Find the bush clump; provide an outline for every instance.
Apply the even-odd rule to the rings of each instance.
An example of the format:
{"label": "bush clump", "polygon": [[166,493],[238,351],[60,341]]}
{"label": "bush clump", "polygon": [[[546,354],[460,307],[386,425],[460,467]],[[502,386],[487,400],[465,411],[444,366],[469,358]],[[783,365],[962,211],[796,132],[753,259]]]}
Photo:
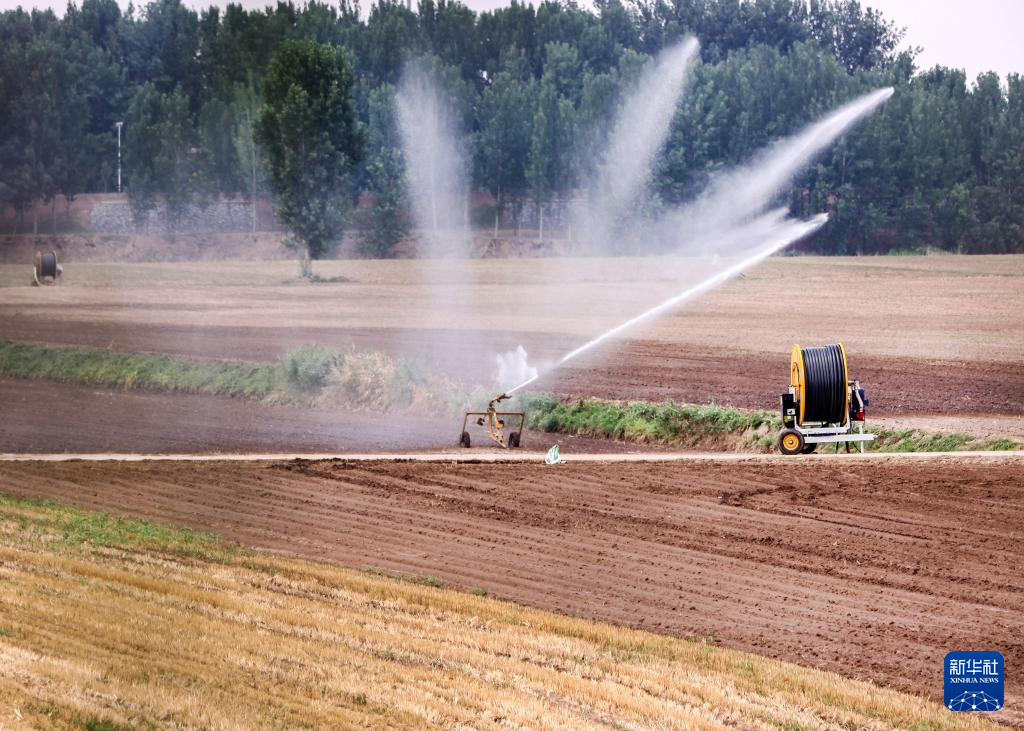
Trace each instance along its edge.
{"label": "bush clump", "polygon": [[325,403],[381,412],[414,410],[425,413],[451,413],[462,407],[466,399],[458,387],[446,378],[428,372],[416,363],[404,358],[394,358],[379,351],[349,351],[336,354],[332,370],[319,400]]}
{"label": "bush clump", "polygon": [[283,365],[286,381],[289,386],[296,390],[308,393],[320,391],[327,383],[338,360],[338,353],[322,346],[312,345],[304,345],[289,352],[284,356]]}

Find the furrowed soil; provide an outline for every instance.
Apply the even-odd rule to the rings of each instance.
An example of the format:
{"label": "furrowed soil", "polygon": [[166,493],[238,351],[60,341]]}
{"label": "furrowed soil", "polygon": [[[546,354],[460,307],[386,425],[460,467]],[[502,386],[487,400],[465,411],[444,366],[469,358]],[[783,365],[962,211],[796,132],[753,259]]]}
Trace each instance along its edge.
{"label": "furrowed soil", "polygon": [[[696,282],[715,267],[712,260],[652,257],[629,259],[546,259],[480,260],[467,263],[467,281],[441,271],[433,284],[424,281],[421,263],[413,261],[318,261],[317,273],[334,283],[299,282],[291,262],[222,262],[139,264],[66,263],[64,283],[58,287],[28,288],[28,267],[0,266],[0,337],[27,342],[270,362],[302,343],[380,350],[420,358],[448,377],[497,389],[510,385],[494,383],[495,354],[524,345],[533,364],[544,366],[595,335]],[[774,409],[787,381],[791,344],[814,345],[842,340],[848,348],[852,375],[862,381],[871,400],[870,416],[901,419],[901,425],[923,416],[956,432],[958,417],[984,421],[986,436],[1018,436],[1024,416],[1024,256],[848,258],[774,257],[719,289],[575,360],[536,382],[535,388],[563,395],[728,404],[744,408]],[[279,440],[291,440],[305,418],[314,434],[326,417],[308,412],[285,419]],[[187,427],[164,418],[168,444],[188,438]],[[216,399],[189,401],[202,412],[232,411]],[[446,313],[437,303],[449,296],[465,303],[464,310]],[[351,448],[374,448],[374,419],[367,420],[368,441]],[[117,393],[110,393],[111,422],[118,422]],[[46,408],[28,420],[45,429]],[[128,440],[121,450],[141,449]],[[303,450],[305,442],[280,447]]]}
{"label": "furrowed soil", "polygon": [[[457,446],[463,419],[399,414],[378,414],[263,404],[245,399],[191,394],[174,394],[116,390],[35,380],[0,379],[0,403],[3,409],[0,424],[0,453],[71,454],[125,452],[140,454],[236,453],[337,453],[439,450]],[[521,438],[523,448],[546,449],[555,444],[570,452],[647,452],[666,448],[564,434],[548,434],[526,430]],[[494,447],[484,428],[470,424],[473,447]]]}
{"label": "furrowed soil", "polygon": [[[879,456],[869,461],[753,459],[738,461],[568,463],[564,465],[324,461],[234,463],[0,462],[0,493],[46,498],[214,532],[253,546],[412,576],[435,576],[450,586],[483,588],[495,596],[563,613],[708,641],[941,698],[943,656],[951,649],[993,648],[1002,652],[1010,669],[1024,663],[1024,474],[1020,457],[909,460]],[[1006,708],[992,719],[1021,725],[1024,682],[1008,671]]]}

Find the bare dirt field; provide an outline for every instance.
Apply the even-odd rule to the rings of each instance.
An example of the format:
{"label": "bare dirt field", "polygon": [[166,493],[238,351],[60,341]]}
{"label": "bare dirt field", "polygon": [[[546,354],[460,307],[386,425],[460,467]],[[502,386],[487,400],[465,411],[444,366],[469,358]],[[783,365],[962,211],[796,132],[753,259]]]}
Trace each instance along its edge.
{"label": "bare dirt field", "polygon": [[[460,435],[461,418],[373,414],[264,404],[243,399],[190,394],[173,394],[115,390],[34,380],[0,379],[0,401],[3,417],[0,421],[0,453],[95,453],[124,452],[140,454],[225,453],[325,453],[410,451],[454,448]],[[523,448],[546,449],[555,444],[569,452],[648,452],[662,448],[565,434],[547,434],[526,430],[522,438]],[[494,446],[482,428],[473,430],[474,446]]]}
{"label": "bare dirt field", "polygon": [[[454,586],[482,587],[494,595],[537,607],[677,635],[706,637],[715,642],[941,698],[942,658],[952,648],[998,647],[1012,668],[1024,661],[1024,500],[1021,456],[999,458],[937,458],[914,462],[884,457],[853,462],[836,459],[608,463],[563,465],[384,462],[172,463],[0,463],[0,493],[45,497],[216,532],[253,546],[411,575],[433,575]],[[1024,684],[1008,673],[1006,721],[1020,724]]]}
{"label": "bare dirt field", "polygon": [[[712,263],[666,258],[610,259],[553,259],[473,260],[464,272],[435,271],[428,283],[418,261],[337,261],[317,263],[319,274],[347,281],[313,284],[298,281],[292,262],[223,262],[144,264],[67,263],[64,285],[44,288],[26,287],[26,267],[0,265],[0,336],[20,341],[246,360],[273,360],[302,343],[378,349],[426,360],[441,372],[468,382],[494,386],[494,354],[524,345],[533,363],[551,362],[590,337],[698,280]],[[979,436],[1019,437],[1024,425],[1024,256],[968,257],[962,256],[848,258],[774,257],[716,291],[578,359],[538,381],[536,388],[569,395],[729,404],[745,408],[774,409],[788,378],[788,353],[793,343],[812,344],[841,340],[848,346],[852,372],[868,389],[873,417],[899,418],[899,426],[916,426],[918,416],[937,431],[980,431]],[[343,448],[372,449],[382,444],[372,417],[361,428],[336,431],[342,438],[318,438],[342,416],[305,411],[256,413],[255,407],[199,397],[160,405],[153,398],[61,388],[53,392],[69,404],[104,410],[112,429],[129,435],[166,427],[169,446],[186,440],[188,451],[211,439],[194,437],[199,420],[215,425],[224,449],[264,449],[266,438],[299,451],[341,443]],[[69,434],[71,429],[46,429],[48,412],[59,427],[69,409],[50,408],[24,417],[42,432]],[[16,394],[33,389],[2,385],[0,405],[16,410]],[[454,290],[465,305],[454,314],[436,305]],[[17,426],[6,418],[7,442],[0,451],[18,450]],[[126,452],[150,447],[152,438],[118,444]],[[448,440],[433,441],[434,427],[420,433],[426,449]],[[248,428],[252,421],[281,424],[280,431]],[[155,426],[146,422],[154,411],[165,414]],[[266,433],[247,445],[244,434]],[[393,442],[391,448],[415,448],[412,444]],[[193,418],[175,416],[186,408]]]}

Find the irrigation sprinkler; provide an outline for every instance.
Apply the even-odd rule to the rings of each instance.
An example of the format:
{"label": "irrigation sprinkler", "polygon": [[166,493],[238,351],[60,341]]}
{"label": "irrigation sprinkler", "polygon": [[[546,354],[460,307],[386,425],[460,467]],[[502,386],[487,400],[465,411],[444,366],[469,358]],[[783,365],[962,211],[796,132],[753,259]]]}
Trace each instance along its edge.
{"label": "irrigation sprinkler", "polygon": [[[475,417],[475,423],[479,426],[485,426],[491,439],[502,448],[519,448],[521,436],[525,421],[525,412],[497,411],[497,404],[509,398],[508,394],[503,393],[492,398],[485,412],[466,412],[459,441],[460,446],[467,448],[471,447],[471,439],[468,429],[470,419]],[[518,419],[518,428],[509,433],[507,443],[504,434],[506,422],[508,418]]]}

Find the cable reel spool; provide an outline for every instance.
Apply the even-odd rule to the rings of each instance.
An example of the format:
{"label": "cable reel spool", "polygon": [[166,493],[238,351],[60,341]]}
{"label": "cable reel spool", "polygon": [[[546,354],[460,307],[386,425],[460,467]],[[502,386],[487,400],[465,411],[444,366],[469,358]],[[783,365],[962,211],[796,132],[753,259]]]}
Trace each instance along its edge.
{"label": "cable reel spool", "polygon": [[791,356],[791,381],[799,406],[798,424],[810,423],[841,424],[847,422],[849,405],[849,381],[845,350],[841,344],[831,344],[820,347],[804,349],[795,344]]}
{"label": "cable reel spool", "polygon": [[62,268],[59,263],[56,251],[52,250],[46,251],[37,251],[34,258],[33,277],[33,284],[37,286],[43,284],[56,283],[62,272]]}

